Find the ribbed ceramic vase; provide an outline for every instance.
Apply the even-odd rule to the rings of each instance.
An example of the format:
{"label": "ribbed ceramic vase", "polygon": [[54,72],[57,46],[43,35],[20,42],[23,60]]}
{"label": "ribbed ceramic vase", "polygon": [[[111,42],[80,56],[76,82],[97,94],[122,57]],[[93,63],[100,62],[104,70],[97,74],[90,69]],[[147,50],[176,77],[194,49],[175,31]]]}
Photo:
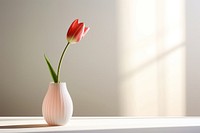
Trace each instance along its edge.
{"label": "ribbed ceramic vase", "polygon": [[66,83],[62,82],[64,83],[50,83],[48,89],[48,90],[45,97],[43,101],[42,109],[42,113],[44,118],[48,124],[49,125],[64,125],[69,121],[72,116],[73,112],[73,105],[71,97],[67,89]]}

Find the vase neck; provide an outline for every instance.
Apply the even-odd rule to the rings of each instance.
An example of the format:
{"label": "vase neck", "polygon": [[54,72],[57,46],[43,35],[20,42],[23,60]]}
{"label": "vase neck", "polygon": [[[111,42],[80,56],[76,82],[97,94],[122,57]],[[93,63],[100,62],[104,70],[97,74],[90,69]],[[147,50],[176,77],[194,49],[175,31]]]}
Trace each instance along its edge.
{"label": "vase neck", "polygon": [[66,82],[62,82],[58,83],[51,82],[50,84],[49,82],[49,87],[54,88],[66,88]]}

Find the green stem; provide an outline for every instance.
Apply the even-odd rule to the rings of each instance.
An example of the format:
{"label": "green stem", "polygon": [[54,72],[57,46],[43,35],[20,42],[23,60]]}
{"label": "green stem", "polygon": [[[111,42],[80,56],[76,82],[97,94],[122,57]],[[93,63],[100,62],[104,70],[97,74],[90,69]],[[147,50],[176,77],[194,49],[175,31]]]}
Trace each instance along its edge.
{"label": "green stem", "polygon": [[68,42],[64,49],[60,58],[59,63],[57,70],[57,80],[58,78],[57,83],[60,82],[59,79],[60,81],[59,77],[61,64],[62,62],[62,60],[67,49],[70,43]]}

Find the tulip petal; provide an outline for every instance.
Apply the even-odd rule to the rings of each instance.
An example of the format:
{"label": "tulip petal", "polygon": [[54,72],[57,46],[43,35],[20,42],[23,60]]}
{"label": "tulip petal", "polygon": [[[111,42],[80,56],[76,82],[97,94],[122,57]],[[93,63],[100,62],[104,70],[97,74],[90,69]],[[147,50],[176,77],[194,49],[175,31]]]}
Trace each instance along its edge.
{"label": "tulip petal", "polygon": [[85,27],[84,32],[82,36],[83,37],[86,35],[90,28],[89,27]]}
{"label": "tulip petal", "polygon": [[76,42],[79,42],[82,38],[84,32],[85,26],[85,24],[84,23],[80,23],[80,27],[78,28],[77,29],[77,30],[74,35],[74,40],[75,38]]}
{"label": "tulip petal", "polygon": [[69,36],[73,36],[74,30],[76,30],[78,26],[78,19],[77,19],[75,20],[74,20],[70,26],[66,36],[66,38]]}

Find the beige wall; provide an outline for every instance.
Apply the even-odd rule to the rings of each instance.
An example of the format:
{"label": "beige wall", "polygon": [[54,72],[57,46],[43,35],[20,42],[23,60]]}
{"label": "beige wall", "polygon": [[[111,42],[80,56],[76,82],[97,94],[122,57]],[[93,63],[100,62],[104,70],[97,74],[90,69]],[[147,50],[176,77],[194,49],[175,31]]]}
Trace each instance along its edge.
{"label": "beige wall", "polygon": [[[62,64],[61,77],[62,81],[67,82],[68,88],[74,103],[74,115],[78,116],[133,115],[142,116],[146,115],[151,116],[170,115],[200,115],[199,100],[199,76],[198,72],[199,68],[198,62],[199,24],[199,15],[198,0],[193,0],[184,2],[184,0],[76,0],[0,0],[0,105],[0,115],[41,115],[41,105],[51,78],[43,56],[44,52],[49,58],[55,68],[61,53],[66,43],[65,36],[67,30],[72,21],[77,18],[86,23],[91,29],[83,40],[79,43],[70,46]],[[186,71],[185,68],[185,58],[186,60]],[[185,47],[187,52],[185,57]]]}
{"label": "beige wall", "polygon": [[115,37],[115,0],[86,0],[82,1],[78,0],[19,0],[15,1],[11,0],[0,0],[0,75],[0,115],[41,115],[41,106],[43,98],[47,90],[48,84],[51,80],[49,72],[43,56],[44,52],[49,58],[54,66],[56,67],[61,53],[66,43],[65,36],[67,30],[72,21],[77,18],[86,23],[91,29],[85,38],[80,43],[70,46],[64,60],[62,65],[61,76],[62,80],[67,82],[68,88],[74,102],[74,115],[119,115],[118,108],[117,67],[117,49]]}
{"label": "beige wall", "polygon": [[186,110],[188,115],[200,115],[200,95],[199,97],[200,91],[200,74],[199,70],[200,66],[200,51],[199,53],[200,45],[200,24],[199,26],[200,20],[200,16],[199,11],[200,9],[198,5],[200,4],[200,1],[198,0],[186,0],[186,43],[187,55],[186,62],[187,60],[186,66],[187,70],[186,68],[187,80],[186,78],[187,84],[186,96],[187,106],[187,110]]}

